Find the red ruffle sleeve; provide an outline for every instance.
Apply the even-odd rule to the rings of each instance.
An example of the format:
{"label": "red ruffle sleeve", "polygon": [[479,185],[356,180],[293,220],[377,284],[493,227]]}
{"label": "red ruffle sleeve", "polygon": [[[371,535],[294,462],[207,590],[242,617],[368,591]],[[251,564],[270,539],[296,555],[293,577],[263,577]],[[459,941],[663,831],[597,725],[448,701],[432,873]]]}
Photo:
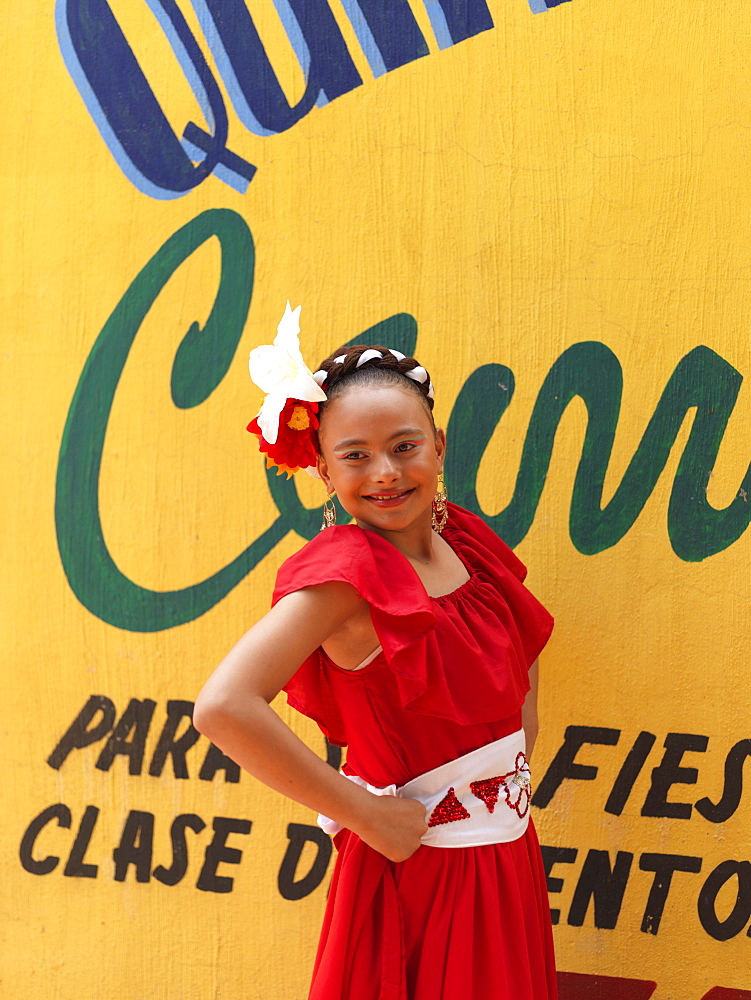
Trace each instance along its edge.
{"label": "red ruffle sleeve", "polygon": [[501,591],[511,614],[511,618],[504,616],[512,634],[515,648],[527,669],[531,666],[548,641],[554,624],[553,617],[524,585],[528,569],[506,543],[479,517],[450,503],[451,514],[450,521],[443,533],[461,559],[492,587],[497,586]]}
{"label": "red ruffle sleeve", "polygon": [[[376,533],[351,525],[334,527],[320,533],[281,566],[278,575],[272,603],[293,591],[331,581],[347,582],[369,603],[373,625],[396,683],[400,704],[406,710],[464,725],[493,722],[518,712],[529,686],[527,670],[549,637],[553,619],[522,584],[526,571],[522,563],[480,518],[450,503],[449,522],[442,534],[470,572],[470,579],[451,594],[436,599],[430,598],[412,564],[389,542]],[[290,705],[317,722],[331,742],[347,744],[347,726],[334,692],[336,681],[330,665],[319,649],[309,657],[285,687]]]}

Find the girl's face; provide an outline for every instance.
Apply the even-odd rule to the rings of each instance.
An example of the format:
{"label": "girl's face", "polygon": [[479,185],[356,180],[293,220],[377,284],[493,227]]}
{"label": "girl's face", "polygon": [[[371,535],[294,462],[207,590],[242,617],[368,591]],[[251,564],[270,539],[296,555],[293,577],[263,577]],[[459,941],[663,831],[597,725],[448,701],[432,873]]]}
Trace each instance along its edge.
{"label": "girl's face", "polygon": [[318,467],[328,491],[335,490],[342,506],[361,526],[380,531],[402,531],[423,523],[430,525],[432,501],[436,492],[437,476],[442,469],[445,450],[445,436],[442,430],[436,430],[420,400],[412,390],[394,385],[369,385],[351,388],[326,405],[319,432],[320,453]]}

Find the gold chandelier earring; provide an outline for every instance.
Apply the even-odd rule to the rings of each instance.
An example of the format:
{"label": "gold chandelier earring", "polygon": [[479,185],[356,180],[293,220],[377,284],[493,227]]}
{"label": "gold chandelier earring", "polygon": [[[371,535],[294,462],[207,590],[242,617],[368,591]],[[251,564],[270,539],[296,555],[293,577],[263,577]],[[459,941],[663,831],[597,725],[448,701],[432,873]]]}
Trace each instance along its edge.
{"label": "gold chandelier earring", "polygon": [[446,525],[448,518],[447,502],[448,496],[442,472],[439,472],[438,477],[436,493],[432,503],[432,527],[436,532],[440,534]]}
{"label": "gold chandelier earring", "polygon": [[336,525],[336,508],[333,499],[336,491],[332,491],[327,497],[322,509],[323,518],[320,530],[321,531]]}

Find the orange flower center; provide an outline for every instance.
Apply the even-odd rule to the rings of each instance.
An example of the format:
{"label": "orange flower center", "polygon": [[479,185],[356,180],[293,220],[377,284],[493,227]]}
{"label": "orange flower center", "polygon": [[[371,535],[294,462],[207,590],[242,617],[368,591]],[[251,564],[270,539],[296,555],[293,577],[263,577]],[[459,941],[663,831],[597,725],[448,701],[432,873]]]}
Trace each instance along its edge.
{"label": "orange flower center", "polygon": [[310,419],[308,411],[305,407],[299,405],[294,407],[290,418],[287,422],[287,426],[294,430],[299,431],[306,430],[310,425]]}

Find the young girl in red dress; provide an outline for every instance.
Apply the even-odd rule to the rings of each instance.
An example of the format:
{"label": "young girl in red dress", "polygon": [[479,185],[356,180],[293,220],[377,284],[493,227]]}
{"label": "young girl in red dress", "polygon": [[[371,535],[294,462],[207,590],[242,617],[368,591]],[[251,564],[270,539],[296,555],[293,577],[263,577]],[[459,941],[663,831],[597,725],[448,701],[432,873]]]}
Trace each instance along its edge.
{"label": "young girl in red dress", "polygon": [[[382,346],[341,348],[312,375],[299,354],[297,315],[288,308],[274,344],[251,352],[251,375],[268,396],[250,428],[271,463],[290,473],[304,467],[321,477],[329,495],[322,532],[281,566],[270,612],[244,635],[209,679],[196,702],[195,725],[253,776],[321,814],[318,821],[334,836],[338,852],[309,997],[317,1000],[556,1000],[552,938],[544,872],[529,809],[529,758],[536,733],[537,657],[551,632],[552,618],[523,585],[525,566],[480,518],[447,502],[441,477],[447,440],[432,420],[433,388],[429,375],[415,360]],[[343,773],[337,773],[297,738],[268,705],[283,688],[294,708],[315,720],[330,741],[349,748]],[[331,526],[334,494],[355,523]]]}

